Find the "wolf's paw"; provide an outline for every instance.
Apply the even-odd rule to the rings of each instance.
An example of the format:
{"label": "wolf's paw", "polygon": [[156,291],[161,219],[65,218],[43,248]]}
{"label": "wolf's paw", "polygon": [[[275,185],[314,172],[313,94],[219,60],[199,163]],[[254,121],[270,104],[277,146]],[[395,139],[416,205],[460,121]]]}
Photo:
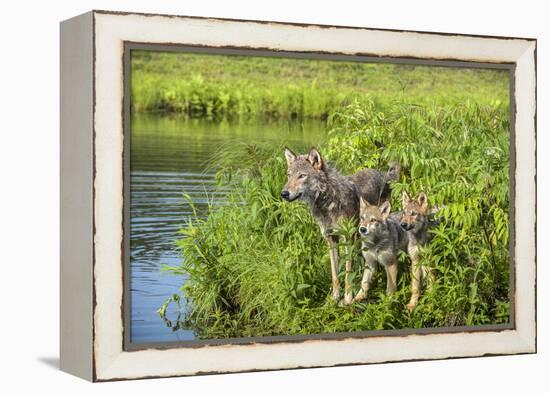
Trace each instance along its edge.
{"label": "wolf's paw", "polygon": [[360,289],[359,291],[354,298],[352,302],[355,303],[360,302],[366,299],[366,291],[365,293],[364,289]]}
{"label": "wolf's paw", "polygon": [[353,297],[351,293],[346,293],[344,297],[344,305],[351,305],[353,302]]}
{"label": "wolf's paw", "polygon": [[415,303],[408,303],[406,307],[408,311],[408,312],[412,312],[414,309],[416,305]]}
{"label": "wolf's paw", "polygon": [[332,295],[332,299],[336,302],[338,302],[340,298],[340,292],[338,291],[333,291]]}

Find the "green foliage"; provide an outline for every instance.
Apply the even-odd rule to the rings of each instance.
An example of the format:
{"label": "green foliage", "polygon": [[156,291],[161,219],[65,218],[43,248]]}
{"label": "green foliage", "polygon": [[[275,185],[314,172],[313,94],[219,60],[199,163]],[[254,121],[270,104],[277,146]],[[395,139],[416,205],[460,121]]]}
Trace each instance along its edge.
{"label": "green foliage", "polygon": [[[413,104],[405,99],[384,103],[362,97],[330,116],[330,141],[320,149],[339,169],[348,174],[365,167],[386,168],[391,160],[402,164],[402,177],[393,184],[392,202],[393,210],[400,210],[402,190],[415,197],[421,190],[427,193],[430,204],[439,206],[440,224],[432,229],[433,239],[422,253],[422,262],[434,269],[435,279],[430,289],[423,292],[418,305],[411,314],[405,308],[410,295],[409,258],[403,254],[400,258],[400,272],[397,292],[389,297],[385,295],[385,276],[380,268],[376,274],[367,302],[339,308],[330,298],[331,279],[328,248],[305,204],[285,202],[278,196],[286,177],[286,165],[281,148],[244,145],[221,154],[212,161],[218,168],[220,189],[231,185],[227,200],[221,203],[212,202],[206,216],[197,215],[182,230],[181,248],[184,264],[176,271],[189,275],[181,293],[192,305],[181,324],[195,329],[199,338],[212,338],[344,332],[368,330],[490,324],[507,322],[509,318],[509,130],[508,106],[496,101],[483,103],[450,99],[447,104]],[[363,265],[358,246],[351,235],[355,229],[352,224],[344,222],[337,230],[348,241],[340,247],[343,268],[346,248],[353,256],[355,291],[358,287]]]}
{"label": "green foliage", "polygon": [[368,94],[376,96],[379,101],[386,102],[397,95],[405,95],[416,102],[445,101],[450,94],[458,99],[474,98],[479,101],[485,101],[487,96],[501,96],[507,94],[508,85],[501,71],[487,70],[456,69],[437,67],[316,60],[263,57],[206,55],[187,53],[168,53],[145,51],[132,51],[131,73],[132,83],[132,108],[134,112],[173,112],[192,117],[222,118],[260,116],[270,118],[315,118],[326,119],[334,110]]}
{"label": "green foliage", "polygon": [[[439,206],[440,225],[433,228],[433,240],[422,254],[422,261],[435,271],[435,282],[420,296],[420,302],[411,314],[405,308],[410,296],[409,257],[401,255],[398,290],[391,298],[385,295],[385,276],[379,268],[366,302],[340,308],[330,297],[331,279],[328,249],[306,205],[282,201],[278,195],[285,181],[286,166],[281,147],[250,145],[232,146],[213,157],[209,165],[217,172],[219,192],[228,194],[224,201],[212,198],[207,214],[197,212],[181,231],[182,266],[170,270],[187,278],[180,294],[173,295],[157,310],[171,328],[193,329],[200,338],[214,338],[298,334],[503,323],[509,321],[509,129],[508,82],[503,71],[435,67],[235,56],[224,56],[136,51],[132,53],[132,112],[178,113],[191,118],[207,118],[223,124],[232,118],[258,117],[277,119],[327,119],[331,130],[327,144],[318,147],[342,172],[350,174],[365,167],[385,169],[392,160],[402,164],[402,176],[393,185],[392,210],[400,209],[403,189],[413,196],[426,191],[430,204]],[[353,259],[354,291],[358,289],[363,265],[352,222],[343,222],[337,230],[343,241],[340,247],[343,292],[343,269],[345,257]],[[191,307],[176,321],[166,320],[166,310],[172,302],[181,309],[183,297]]]}

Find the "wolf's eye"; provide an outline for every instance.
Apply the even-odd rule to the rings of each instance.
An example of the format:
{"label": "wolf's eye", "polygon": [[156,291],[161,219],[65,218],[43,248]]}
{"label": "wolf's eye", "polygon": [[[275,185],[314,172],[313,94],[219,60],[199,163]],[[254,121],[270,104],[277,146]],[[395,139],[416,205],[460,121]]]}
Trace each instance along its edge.
{"label": "wolf's eye", "polygon": [[298,179],[302,179],[306,177],[306,174],[299,174]]}
{"label": "wolf's eye", "polygon": [[372,223],[376,222],[377,220],[375,218],[371,218],[370,221]]}
{"label": "wolf's eye", "polygon": [[416,218],[417,214],[416,212],[412,212],[411,214],[414,218],[415,216]]}

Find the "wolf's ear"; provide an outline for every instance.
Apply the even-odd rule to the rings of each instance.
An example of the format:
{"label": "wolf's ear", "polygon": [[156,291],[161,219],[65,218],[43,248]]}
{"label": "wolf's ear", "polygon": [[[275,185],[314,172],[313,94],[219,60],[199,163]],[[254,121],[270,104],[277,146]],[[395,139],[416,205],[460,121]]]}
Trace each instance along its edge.
{"label": "wolf's ear", "polygon": [[391,205],[389,201],[385,201],[382,205],[380,205],[379,209],[383,219],[387,219],[390,213],[391,209]]}
{"label": "wolf's ear", "polygon": [[314,148],[312,148],[309,153],[308,158],[308,160],[315,169],[322,170],[324,169],[324,163],[322,158],[319,152]]}
{"label": "wolf's ear", "polygon": [[369,203],[362,198],[364,197],[360,197],[360,211],[362,211],[368,207],[369,205]]}
{"label": "wolf's ear", "polygon": [[291,164],[296,158],[295,152],[294,154],[288,147],[285,147],[284,154],[285,152],[285,157],[287,161],[287,164]]}
{"label": "wolf's ear", "polygon": [[411,200],[409,196],[406,191],[403,191],[402,198],[402,203],[404,208],[405,206],[405,205],[409,204]]}
{"label": "wolf's ear", "polygon": [[428,201],[427,196],[424,192],[420,192],[417,199],[418,203],[422,209],[427,209],[428,205]]}

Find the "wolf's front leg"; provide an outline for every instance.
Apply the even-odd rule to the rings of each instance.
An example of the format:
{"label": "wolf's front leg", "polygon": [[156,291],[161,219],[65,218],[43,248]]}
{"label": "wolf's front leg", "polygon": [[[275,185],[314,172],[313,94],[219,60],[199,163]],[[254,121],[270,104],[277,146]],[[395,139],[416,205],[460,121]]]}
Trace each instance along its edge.
{"label": "wolf's front leg", "polygon": [[398,263],[397,260],[395,260],[385,266],[386,273],[387,279],[387,286],[386,293],[388,296],[394,294],[396,290],[397,286],[398,267]]}
{"label": "wolf's front leg", "polygon": [[420,295],[422,283],[422,270],[420,264],[419,250],[417,246],[412,246],[408,249],[411,260],[411,276],[412,286],[411,297],[407,307],[410,312],[414,309],[418,301]]}
{"label": "wolf's front leg", "polygon": [[326,240],[328,244],[329,248],[329,253],[331,264],[332,286],[332,296],[335,301],[338,301],[340,297],[340,289],[338,275],[339,268],[338,253],[338,244],[336,240],[331,236],[326,236]]}
{"label": "wolf's front leg", "polygon": [[361,288],[353,300],[353,302],[361,301],[366,298],[372,279],[372,277],[376,270],[378,264],[376,258],[372,257],[367,251],[363,251],[363,256],[365,260],[365,268],[361,284]]}
{"label": "wolf's front leg", "polygon": [[350,275],[352,270],[352,258],[350,246],[349,245],[345,247],[346,256],[345,269],[345,286],[344,305],[350,305],[353,301],[352,284],[350,279]]}

